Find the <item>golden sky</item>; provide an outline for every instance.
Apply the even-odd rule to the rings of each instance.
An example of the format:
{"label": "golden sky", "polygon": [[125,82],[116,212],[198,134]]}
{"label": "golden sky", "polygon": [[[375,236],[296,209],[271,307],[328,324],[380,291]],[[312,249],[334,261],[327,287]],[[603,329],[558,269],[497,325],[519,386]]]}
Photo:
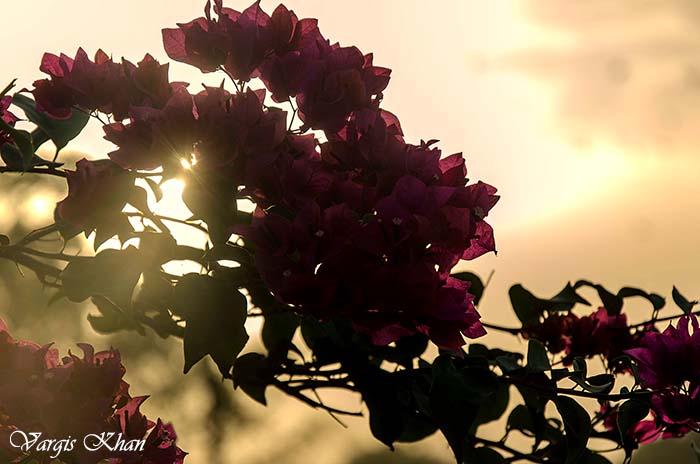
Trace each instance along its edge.
{"label": "golden sky", "polygon": [[[515,322],[507,310],[507,288],[517,281],[547,297],[553,295],[566,281],[586,278],[616,289],[627,284],[668,295],[674,283],[692,298],[700,297],[700,182],[700,126],[700,4],[695,0],[668,0],[629,2],[591,1],[587,2],[483,0],[422,1],[398,0],[356,0],[350,1],[290,0],[285,3],[300,16],[318,17],[325,36],[374,54],[376,64],[394,69],[383,106],[398,115],[409,141],[438,138],[445,154],[464,151],[472,180],[481,179],[498,187],[502,197],[491,217],[500,253],[466,265],[485,275],[496,270],[480,310],[487,321]],[[79,45],[92,54],[100,47],[115,57],[138,61],[146,51],[166,62],[159,30],[201,15],[204,0],[123,0],[114,2],[89,0],[2,0],[0,84],[17,77],[22,87],[41,77],[38,67],[43,51],[74,53]],[[110,147],[96,125],[73,146],[95,157],[104,156]],[[173,63],[170,78],[190,81],[195,89],[204,80],[196,69]],[[228,7],[244,8],[248,2],[227,1]],[[271,12],[277,3],[265,0],[262,7]],[[217,84],[222,76],[205,76],[204,81]]]}

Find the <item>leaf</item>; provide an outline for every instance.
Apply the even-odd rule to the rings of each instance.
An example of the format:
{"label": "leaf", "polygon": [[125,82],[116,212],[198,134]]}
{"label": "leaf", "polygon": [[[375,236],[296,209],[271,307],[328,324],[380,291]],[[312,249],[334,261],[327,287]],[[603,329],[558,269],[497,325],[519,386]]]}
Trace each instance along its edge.
{"label": "leaf", "polygon": [[596,290],[603,306],[605,307],[608,314],[615,315],[619,314],[621,312],[623,304],[623,299],[618,293],[617,295],[610,292],[602,286],[598,284],[593,284],[592,282],[585,280],[579,280],[574,284],[574,288],[577,289],[583,286],[587,286]]}
{"label": "leaf", "polygon": [[625,298],[637,296],[647,299],[652,305],[654,310],[659,310],[665,306],[665,299],[659,295],[654,293],[648,293],[636,288],[628,287],[624,287],[619,290],[618,297]]}
{"label": "leaf", "polygon": [[88,314],[87,319],[95,331],[102,333],[113,333],[122,330],[135,330],[142,335],[146,334],[143,328],[133,317],[128,315],[120,308],[107,298],[100,296],[94,296],[91,300],[100,313],[100,315]]}
{"label": "leaf", "polygon": [[615,376],[611,374],[604,373],[593,376],[587,378],[584,388],[591,392],[596,393],[602,393],[607,394],[613,389],[615,381]]}
{"label": "leaf", "polygon": [[534,433],[534,425],[531,413],[528,407],[522,404],[516,406],[509,415],[507,423],[507,430],[511,430],[526,431]]}
{"label": "leaf", "polygon": [[161,186],[155,181],[151,178],[146,176],[145,180],[154,194],[156,201],[156,202],[160,202],[162,200],[163,196],[163,192]]}
{"label": "leaf", "polygon": [[543,372],[551,369],[551,366],[547,352],[543,344],[537,340],[531,339],[528,341],[527,364],[528,369],[534,372]]}
{"label": "leaf", "polygon": [[686,315],[691,313],[693,306],[697,305],[699,301],[690,301],[681,294],[674,285],[672,292],[672,296],[675,303]]}
{"label": "leaf", "polygon": [[611,461],[606,458],[600,454],[593,452],[587,449],[578,461],[577,464],[612,464]]}
{"label": "leaf", "polygon": [[73,139],[79,135],[89,120],[89,115],[81,111],[73,111],[71,117],[64,120],[54,119],[47,115],[36,110],[36,103],[29,97],[21,93],[18,93],[13,96],[13,104],[22,109],[29,120],[36,124],[53,142],[56,147],[56,154],[69,143]]}
{"label": "leaf", "polygon": [[286,353],[291,344],[294,335],[300,323],[300,318],[294,313],[289,311],[287,312],[270,313],[265,315],[265,320],[262,331],[262,339],[265,346],[269,352],[283,351]]}
{"label": "leaf", "polygon": [[456,278],[463,281],[470,282],[471,284],[468,290],[469,293],[474,296],[474,305],[478,305],[484,293],[485,287],[481,279],[475,274],[471,272],[457,272],[459,273],[452,274],[451,277]]}
{"label": "leaf", "polygon": [[121,308],[130,308],[132,295],[141,273],[141,255],[138,249],[130,246],[123,250],[110,249],[101,251],[94,257],[77,259],[70,262],[62,272],[61,277],[65,294],[70,301],[81,302],[92,296],[103,296],[109,299]]}
{"label": "leaf", "polygon": [[463,461],[467,437],[472,424],[477,417],[479,396],[475,394],[475,388],[467,382],[468,375],[457,370],[450,358],[445,355],[441,355],[434,361],[432,370],[433,376],[433,381],[429,396],[430,408],[433,418],[450,445],[458,463]]}
{"label": "leaf", "polygon": [[508,461],[496,451],[487,447],[476,447],[468,450],[463,461],[464,464],[506,464]]}
{"label": "leaf", "polygon": [[632,451],[638,447],[638,445],[632,435],[628,433],[631,428],[647,417],[650,408],[648,403],[638,399],[630,399],[620,405],[617,416],[617,426],[620,434],[621,442],[627,457],[631,455]]}
{"label": "leaf", "polygon": [[584,408],[571,398],[564,396],[559,396],[555,403],[564,423],[566,441],[567,447],[566,464],[576,463],[586,450],[591,431],[591,426],[590,417]]}
{"label": "leaf", "polygon": [[387,361],[396,363],[410,370],[414,364],[415,359],[420,357],[424,353],[428,346],[429,342],[429,338],[423,334],[417,333],[411,335],[402,337],[394,343],[395,346],[388,345],[375,348],[376,356]]}
{"label": "leaf", "polygon": [[[107,241],[116,236],[123,243],[130,237],[134,230],[126,214],[119,212],[111,215],[103,215],[102,219],[95,229],[95,234],[93,246],[96,250]],[[60,232],[66,239],[75,233],[74,228],[70,225],[61,225]]]}
{"label": "leaf", "polygon": [[480,402],[480,406],[476,417],[474,421],[474,425],[479,425],[488,423],[500,419],[507,409],[509,403],[510,395],[509,393],[510,389],[508,384],[499,381],[499,386],[490,394],[488,398]]}
{"label": "leaf", "polygon": [[532,422],[532,429],[535,440],[535,447],[544,439],[545,439],[551,427],[544,415],[546,406],[550,400],[555,399],[555,386],[545,373],[529,373],[523,379],[523,384],[517,386],[518,391],[524,399],[525,405],[529,412]]}
{"label": "leaf", "polygon": [[190,178],[186,183],[182,195],[182,200],[193,215],[193,219],[202,219],[207,225],[210,238],[214,246],[225,244],[231,235],[230,227],[234,224],[237,210],[237,205],[233,190],[226,184],[220,181]]}
{"label": "leaf", "polygon": [[267,359],[264,355],[257,353],[248,353],[234,360],[233,371],[232,377],[235,389],[239,387],[249,396],[254,400],[263,405],[267,405],[265,393],[268,386],[273,378],[269,371],[268,366]]}
{"label": "leaf", "polygon": [[363,399],[369,411],[369,423],[372,434],[375,438],[393,450],[393,443],[399,439],[404,429],[402,414],[402,407],[397,398],[397,386],[390,374],[380,369],[370,369],[363,373],[357,380]]}
{"label": "leaf", "polygon": [[[34,147],[32,142],[32,138],[30,133],[24,130],[16,129],[0,118],[0,131],[5,132],[12,140],[16,148],[20,155],[22,163],[22,169],[26,170],[32,166],[32,162],[34,158]],[[3,153],[3,158],[7,164],[6,155],[8,160],[13,158],[8,154]],[[11,167],[9,163],[7,167]]]}
{"label": "leaf", "polygon": [[0,98],[4,97],[11,89],[15,87],[17,79],[15,78],[1,91],[0,92]]}
{"label": "leaf", "polygon": [[535,297],[532,293],[527,290],[520,284],[516,284],[510,288],[509,293],[510,301],[516,315],[522,324],[536,324],[538,323],[541,312],[539,308],[539,298]]}
{"label": "leaf", "polygon": [[185,365],[184,372],[185,374],[206,355],[211,356],[224,377],[229,377],[231,366],[249,338],[244,326],[247,315],[247,299],[238,289],[207,275],[188,274],[180,278],[174,290],[171,305],[171,310],[185,319],[186,323],[184,342]]}
{"label": "leaf", "polygon": [[15,171],[23,171],[23,158],[22,154],[16,145],[9,143],[5,143],[0,146],[0,156],[7,167]]}
{"label": "leaf", "polygon": [[573,308],[577,304],[591,305],[591,304],[576,292],[576,288],[569,283],[567,285],[556,295],[549,300],[545,300],[547,309],[553,311],[567,311]]}

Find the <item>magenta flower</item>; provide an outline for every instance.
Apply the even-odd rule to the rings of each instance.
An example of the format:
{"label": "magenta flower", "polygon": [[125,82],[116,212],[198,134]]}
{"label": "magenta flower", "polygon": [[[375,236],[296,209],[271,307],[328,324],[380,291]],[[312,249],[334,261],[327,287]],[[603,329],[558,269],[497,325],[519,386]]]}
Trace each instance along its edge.
{"label": "magenta flower", "polygon": [[589,357],[600,354],[610,361],[620,356],[629,348],[636,345],[627,323],[627,318],[625,314],[609,315],[605,308],[601,307],[595,313],[579,318],[571,328],[566,349],[566,356],[564,360],[566,364],[571,363],[576,356]]}
{"label": "magenta flower", "polygon": [[125,169],[153,169],[161,165],[178,164],[182,158],[189,158],[196,140],[194,111],[192,97],[185,88],[179,88],[169,99],[162,109],[145,106],[130,106],[130,122],[126,124],[119,122],[104,126],[105,138],[120,147],[109,154],[109,158]]}
{"label": "magenta flower", "polygon": [[101,224],[108,223],[114,219],[114,215],[122,210],[128,199],[129,190],[133,185],[133,178],[125,171],[113,162],[109,160],[101,160],[91,161],[84,158],[77,162],[75,171],[65,170],[68,184],[68,196],[56,205],[55,215],[58,223],[78,231],[84,231],[87,235]]}
{"label": "magenta flower", "polygon": [[75,105],[86,111],[96,110],[113,115],[115,119],[120,121],[128,117],[131,106],[147,106],[157,108],[165,106],[174,91],[184,85],[180,83],[168,83],[168,64],[161,65],[148,54],[136,65],[126,60],[116,64],[103,50],[98,50],[93,61],[89,59],[86,52],[80,47],[74,59],[62,54],[58,56],[48,53],[44,55],[40,69],[49,75],[50,79],[36,81],[32,92],[37,102],[37,107],[55,118],[62,119],[70,117]]}
{"label": "magenta flower", "polygon": [[[695,316],[685,316],[679,319],[676,327],[670,324],[668,328],[661,333],[655,332],[646,332],[639,346],[625,351],[637,361],[637,370],[643,386],[653,389],[661,389],[681,385],[685,382],[689,382],[692,387],[700,385],[700,372],[696,367],[700,361],[700,333],[698,321]],[[689,330],[689,323],[693,328],[693,334]]]}
{"label": "magenta flower", "polygon": [[131,398],[128,385],[123,379],[125,370],[117,350],[95,352],[91,345],[79,344],[83,356],[71,354],[59,361],[58,352],[49,345],[40,346],[31,342],[17,341],[11,337],[4,322],[0,320],[0,452],[16,463],[31,457],[43,464],[53,462],[49,452],[33,450],[21,450],[10,445],[9,436],[15,430],[39,432],[46,438],[83,437],[88,434],[103,433],[122,433],[125,440],[145,439],[145,449],[143,453],[136,451],[112,451],[103,447],[95,452],[76,445],[72,451],[67,451],[60,458],[85,464],[95,464],[107,459],[114,464],[138,463],[161,464],[182,464],[185,454],[175,444],[175,435],[171,426],[149,421],[138,409],[146,397]]}
{"label": "magenta flower", "polygon": [[[0,99],[0,119],[12,127],[19,118],[11,112],[8,109],[12,102],[12,96],[5,96]],[[0,129],[0,146],[7,142],[11,142],[11,138]]]}

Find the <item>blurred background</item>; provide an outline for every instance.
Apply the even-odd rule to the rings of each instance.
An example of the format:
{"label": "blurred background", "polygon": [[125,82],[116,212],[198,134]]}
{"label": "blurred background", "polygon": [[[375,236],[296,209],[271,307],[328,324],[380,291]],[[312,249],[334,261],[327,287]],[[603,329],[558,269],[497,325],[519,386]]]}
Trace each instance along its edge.
{"label": "blurred background", "polygon": [[[438,138],[444,153],[465,152],[471,180],[483,180],[498,187],[502,199],[491,215],[499,252],[459,266],[492,278],[479,309],[485,321],[514,326],[517,321],[508,306],[507,289],[518,281],[541,296],[551,296],[568,281],[585,278],[614,290],[627,284],[669,296],[674,283],[690,298],[700,297],[700,157],[695,153],[700,144],[700,4],[695,0],[663,0],[562,2],[557,0],[458,0],[438,2],[400,0],[333,2],[318,0],[289,0],[284,3],[302,17],[317,17],[325,37],[374,53],[376,64],[394,69],[383,106],[398,115],[409,141]],[[63,353],[78,341],[88,341],[103,349],[113,344],[122,350],[133,394],[152,394],[144,412],[174,422],[190,464],[247,464],[321,462],[325,464],[450,463],[452,454],[440,436],[389,451],[372,438],[365,419],[347,420],[347,430],[330,418],[280,394],[270,394],[267,409],[221,383],[211,364],[199,363],[189,376],[182,376],[181,343],[132,333],[106,337],[95,333],[84,318],[91,308],[63,302],[48,306],[49,295],[30,273],[24,277],[12,263],[0,262],[0,315],[18,337],[44,342],[55,341]],[[38,69],[43,51],[73,55],[80,45],[91,55],[100,47],[117,59],[140,60],[147,51],[164,63],[160,29],[201,16],[204,0],[123,0],[112,2],[75,0],[2,0],[0,36],[0,86],[17,77],[20,89],[43,77]],[[15,237],[50,222],[54,205],[67,191],[61,180],[2,174],[0,178],[0,232]],[[635,456],[635,464],[658,462],[659,455],[678,463],[695,463],[688,438],[649,445]],[[63,157],[69,164],[82,156],[99,159],[111,150],[98,125],[90,125]],[[195,69],[173,62],[170,79],[188,81],[195,90],[203,82],[218,84],[223,76],[203,76]],[[483,343],[518,347],[519,341],[488,334]],[[227,7],[247,8],[247,2],[228,0]],[[262,7],[270,13],[278,3],[265,0]],[[79,244],[91,253],[90,243]]]}

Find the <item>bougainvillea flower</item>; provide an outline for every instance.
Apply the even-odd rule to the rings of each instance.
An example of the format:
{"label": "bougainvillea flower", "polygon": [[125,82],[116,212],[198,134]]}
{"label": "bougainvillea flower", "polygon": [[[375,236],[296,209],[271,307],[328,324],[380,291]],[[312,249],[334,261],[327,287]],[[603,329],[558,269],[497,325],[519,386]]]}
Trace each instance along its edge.
{"label": "bougainvillea flower", "polygon": [[68,184],[68,196],[57,204],[55,214],[57,222],[88,234],[101,224],[112,220],[114,215],[121,212],[127,201],[134,179],[129,173],[110,160],[99,160],[91,161],[84,158],[77,162],[75,171],[65,170]]}
{"label": "bougainvillea flower", "polygon": [[[625,352],[637,361],[637,371],[644,387],[655,389],[660,389],[689,382],[692,386],[700,385],[700,372],[696,367],[700,362],[700,331],[698,321],[695,316],[684,316],[678,320],[676,327],[670,324],[668,328],[661,333],[653,332],[645,332],[639,347],[630,349]],[[690,324],[693,328],[693,334],[689,332]]]}
{"label": "bougainvillea flower", "polygon": [[169,83],[168,78],[168,64],[160,65],[149,53],[136,65],[126,60],[116,64],[103,50],[98,50],[93,60],[90,60],[86,52],[80,47],[74,59],[62,54],[58,56],[46,52],[42,60],[41,70],[50,75],[50,79],[39,80],[34,83],[33,93],[39,109],[58,119],[63,119],[70,116],[75,105],[89,112],[96,110],[113,115],[116,120],[120,121],[128,117],[131,106],[144,106],[163,108],[173,92],[185,84],[179,83]]}
{"label": "bougainvillea flower", "polygon": [[557,354],[565,350],[566,347],[570,345],[570,338],[579,319],[576,315],[569,313],[564,314],[552,314],[545,318],[541,323],[534,325],[528,324],[524,325],[522,335],[526,338],[533,338],[543,343],[550,353]]}
{"label": "bougainvillea flower", "polygon": [[131,107],[131,121],[126,124],[119,122],[104,126],[105,138],[119,146],[117,150],[109,153],[109,157],[116,163],[126,169],[152,169],[167,164],[179,164],[181,159],[190,157],[197,139],[194,110],[192,97],[185,88],[179,88],[170,98],[164,108],[160,109],[148,107]]}
{"label": "bougainvillea flower", "polygon": [[[12,127],[18,119],[18,117],[8,110],[9,107],[12,102],[12,96],[5,96],[0,99],[0,119]],[[10,137],[6,133],[5,135],[0,127],[0,146],[5,143],[11,141]]]}
{"label": "bougainvillea flower", "polygon": [[185,453],[175,445],[175,435],[171,426],[151,422],[138,411],[146,397],[132,398],[129,394],[129,386],[123,379],[125,369],[116,350],[97,352],[88,344],[79,344],[82,356],[71,353],[59,361],[57,351],[48,345],[41,346],[31,342],[17,341],[11,337],[4,322],[0,321],[0,452],[14,463],[32,458],[42,464],[52,463],[51,452],[21,450],[10,445],[9,435],[16,430],[37,432],[48,438],[63,437],[79,437],[102,432],[122,433],[125,439],[145,439],[144,451],[111,451],[105,447],[91,452],[79,445],[60,455],[62,461],[94,464],[108,460],[113,464],[141,463],[158,464],[182,464]]}

